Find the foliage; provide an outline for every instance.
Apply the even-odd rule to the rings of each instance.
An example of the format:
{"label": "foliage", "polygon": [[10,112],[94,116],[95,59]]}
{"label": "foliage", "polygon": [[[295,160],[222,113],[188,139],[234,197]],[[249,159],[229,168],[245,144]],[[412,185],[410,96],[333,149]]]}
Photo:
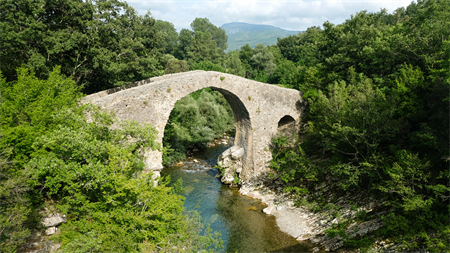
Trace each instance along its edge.
{"label": "foliage", "polygon": [[186,29],[182,29],[179,34],[178,43],[178,44],[175,50],[174,55],[177,59],[183,60],[187,60],[188,59],[188,55],[187,54],[190,50],[190,46],[193,35],[194,37],[194,32],[190,30]]}
{"label": "foliage", "polygon": [[222,55],[227,48],[228,47],[227,42],[228,37],[224,29],[220,27],[217,27],[210,22],[207,18],[196,18],[190,25],[194,33],[201,32],[208,32],[211,34],[212,38],[216,43],[217,48]]}
{"label": "foliage", "polygon": [[[450,193],[448,166],[449,141],[448,136],[449,52],[450,18],[443,13],[448,13],[450,6],[447,1],[417,1],[404,9],[400,8],[390,15],[385,10],[375,13],[360,12],[340,25],[325,22],[323,30],[313,27],[304,33],[278,40],[278,46],[286,59],[277,59],[277,68],[271,81],[280,82],[281,78],[293,73],[294,87],[303,91],[308,103],[307,113],[300,133],[302,141],[291,143],[281,137],[273,140],[271,167],[277,172],[276,176],[287,182],[312,189],[316,183],[310,179],[339,184],[341,193],[356,190],[364,190],[385,201],[385,206],[392,209],[384,219],[385,227],[378,232],[378,236],[389,237],[398,242],[405,242],[405,249],[415,249],[425,247],[432,251],[444,251],[449,249],[448,238],[448,201]],[[371,242],[370,236],[346,240],[346,248],[366,248]],[[296,203],[308,205],[307,200],[301,199]],[[296,73],[289,60],[296,65]],[[293,69],[284,74],[284,69]]]}
{"label": "foliage", "polygon": [[[150,175],[143,174],[142,149],[159,148],[154,142],[155,131],[152,127],[126,123],[120,130],[110,128],[115,117],[92,106],[76,106],[82,91],[90,93],[158,75],[197,69],[220,71],[300,90],[308,104],[299,138],[294,144],[282,137],[273,140],[271,167],[282,180],[295,185],[285,191],[295,191],[299,199],[296,203],[317,210],[325,207],[320,199],[309,201],[302,197],[319,182],[332,179],[340,185],[339,191],[368,190],[378,198],[386,200],[385,204],[391,211],[384,217],[385,227],[379,230],[377,236],[390,237],[411,249],[426,247],[431,251],[444,251],[449,249],[448,202],[450,189],[448,168],[449,156],[449,129],[448,110],[450,79],[450,24],[448,0],[419,0],[390,14],[384,9],[376,13],[358,12],[338,26],[326,21],[322,28],[312,27],[304,32],[278,40],[277,46],[267,47],[261,44],[252,49],[248,44],[226,55],[227,35],[207,19],[196,18],[191,25],[193,31],[183,28],[178,36],[171,23],[154,19],[150,13],[140,17],[127,3],[118,0],[92,1],[1,1],[0,26],[2,33],[0,55],[2,59],[0,85],[1,139],[0,198],[1,246],[3,251],[14,251],[28,234],[35,210],[46,198],[54,200],[59,209],[70,215],[62,231],[63,251],[171,251],[184,248],[199,251],[217,242],[211,234],[196,238],[201,228],[194,216],[182,216],[182,198],[162,180],[156,188]],[[220,93],[205,88],[178,101],[169,119],[164,136],[164,165],[184,158],[187,151],[233,128],[232,109]],[[348,247],[365,247],[371,239],[365,237],[346,241]]]}
{"label": "foliage", "polygon": [[53,67],[57,65],[61,66],[61,73],[67,76],[71,76],[79,86],[83,86],[84,92],[91,93],[117,86],[124,86],[129,83],[162,74],[162,67],[160,61],[161,54],[164,50],[166,33],[159,31],[155,28],[155,21],[149,12],[143,16],[138,16],[136,11],[126,3],[118,0],[94,1],[46,1],[42,0],[32,1],[14,1],[7,0],[1,1],[0,28],[2,32],[1,41],[2,47],[0,54],[3,63],[0,67],[8,82],[17,79],[15,69],[22,66],[34,71],[42,79],[47,78]]}
{"label": "foliage", "polygon": [[270,167],[278,172],[277,176],[283,180],[283,181],[288,182],[295,180],[315,180],[315,175],[313,166],[310,165],[308,160],[304,156],[304,152],[301,146],[297,146],[294,150],[289,143],[288,137],[284,136],[280,136],[272,140],[272,154],[273,158],[271,161]]}
{"label": "foliage", "polygon": [[288,87],[293,88],[296,82],[297,76],[298,75],[296,66],[295,65],[292,61],[284,60],[283,60],[278,64],[277,64],[276,68],[273,74],[273,78],[277,80],[275,80],[271,82],[277,83],[288,86]]}
{"label": "foliage", "polygon": [[0,84],[1,91],[0,112],[2,116],[0,120],[1,126],[1,132],[0,149],[4,150],[10,147],[14,147],[10,156],[9,156],[17,165],[22,166],[28,161],[30,156],[33,152],[32,145],[34,141],[38,136],[55,127],[52,115],[56,111],[70,108],[76,105],[77,101],[82,95],[73,80],[68,78],[64,78],[60,73],[60,67],[55,67],[49,75],[48,80],[41,80],[36,77],[35,73],[25,68],[19,68],[17,71],[17,81],[7,82],[5,78],[1,77]]}
{"label": "foliage", "polygon": [[25,224],[28,219],[31,212],[31,203],[27,197],[28,193],[32,188],[26,183],[34,178],[29,169],[16,171],[12,163],[5,158],[10,156],[11,149],[4,149],[0,154],[0,248],[6,252],[15,252],[18,247],[22,245],[30,234],[30,229]]}
{"label": "foliage", "polygon": [[[393,192],[399,195],[403,201],[399,203],[393,203],[394,205],[398,204],[406,211],[415,211],[421,209],[428,209],[432,204],[434,202],[432,198],[423,194],[428,187],[433,187],[427,183],[430,179],[429,169],[430,163],[422,161],[418,156],[418,154],[414,155],[409,153],[405,150],[400,150],[398,156],[398,162],[394,162],[393,166],[386,172],[390,175],[390,180],[385,181],[385,184],[380,186],[380,190],[384,192]],[[440,195],[445,194],[446,189],[445,185],[437,185],[432,188],[439,191],[434,194],[436,198]]]}
{"label": "foliage", "polygon": [[168,235],[162,242],[152,245],[147,239],[141,244],[139,246],[141,252],[202,252],[216,252],[216,249],[220,249],[223,248],[223,242],[220,238],[220,236],[217,232],[211,233],[212,231],[208,225],[205,230],[201,222],[201,218],[200,214],[194,211],[189,211],[184,217],[184,223],[180,233]]}
{"label": "foliage", "polygon": [[174,73],[185,72],[189,70],[189,68],[187,62],[183,60],[179,60],[175,58],[168,60],[165,71],[165,74],[170,74]]}
{"label": "foliage", "polygon": [[310,105],[310,114],[316,119],[310,133],[313,140],[318,138],[327,140],[319,145],[330,152],[330,172],[341,179],[340,183],[343,189],[361,184],[367,176],[372,180],[379,180],[380,168],[372,166],[380,162],[383,156],[378,153],[380,144],[388,141],[396,132],[396,122],[391,117],[393,110],[392,105],[379,90],[374,90],[370,80],[360,76],[361,80],[355,85],[346,85],[345,81],[337,82],[329,86],[329,97],[326,97],[320,90],[316,101]]}
{"label": "foliage", "polygon": [[75,106],[78,98],[82,95],[73,80],[64,78],[60,73],[60,67],[55,67],[46,80],[39,80],[33,72],[25,68],[17,69],[17,81],[6,82],[6,78],[0,77],[0,90],[2,91],[0,99],[1,128],[0,149],[0,215],[1,231],[0,235],[2,251],[15,252],[24,242],[34,225],[36,216],[35,208],[41,204],[42,197],[37,193],[39,188],[35,183],[37,178],[28,164],[34,154],[33,143],[40,136],[49,132],[57,127],[57,123],[52,116],[55,113]]}
{"label": "foliage", "polygon": [[250,61],[253,55],[253,50],[247,43],[245,46],[241,47],[241,50],[239,52],[239,56],[241,61],[246,67],[246,69],[248,64],[249,66],[250,62]]}
{"label": "foliage", "polygon": [[151,173],[144,172],[144,149],[160,149],[160,144],[155,142],[157,131],[151,125],[141,125],[135,122],[116,122],[113,115],[91,105],[77,106],[77,100],[80,96],[79,89],[73,80],[64,78],[56,67],[47,80],[40,80],[26,69],[18,69],[19,80],[7,83],[5,79],[1,79],[2,90],[1,105],[2,113],[7,116],[2,119],[2,139],[13,140],[18,129],[25,129],[19,140],[26,140],[29,144],[28,149],[9,148],[6,142],[2,142],[2,151],[0,166],[1,251],[15,251],[30,234],[30,230],[38,221],[36,209],[42,206],[44,199],[49,200],[56,209],[67,215],[69,221],[61,226],[61,232],[58,236],[62,243],[61,250],[65,252],[106,251],[124,252],[137,251],[140,245],[145,241],[154,245],[165,245],[169,243],[164,240],[171,237],[171,243],[196,249],[220,246],[220,238],[208,231],[201,235],[191,232],[201,230],[202,225],[183,214],[183,197],[179,194],[181,182],[173,187],[167,187],[168,179],[160,179],[157,187]]}
{"label": "foliage", "polygon": [[176,48],[178,40],[178,34],[173,24],[167,21],[160,20],[156,20],[154,25],[156,30],[160,32],[164,35],[165,38],[163,47],[166,54],[173,54]]}
{"label": "foliage", "polygon": [[212,71],[223,72],[224,74],[225,70],[221,66],[208,61],[200,61],[202,62],[195,63],[192,67],[193,70],[199,70]]}
{"label": "foliage", "polygon": [[219,50],[216,45],[216,42],[212,38],[211,34],[207,31],[203,32],[197,31],[192,38],[189,48],[189,51],[187,51],[187,55],[188,61],[190,65],[204,61],[213,62],[211,63],[218,64],[221,60],[221,56]]}
{"label": "foliage", "polygon": [[165,147],[167,148],[167,152],[163,156],[163,164],[167,165],[173,162],[184,159],[189,147],[202,147],[202,144],[209,142],[218,137],[223,133],[231,130],[234,126],[234,121],[232,109],[221,93],[208,89],[204,89],[193,93],[183,98],[176,103],[165,129],[163,142]]}
{"label": "foliage", "polygon": [[[38,138],[34,145],[37,155],[29,162],[30,166],[37,174],[38,183],[44,186],[47,197],[57,201],[56,207],[69,217],[68,223],[61,226],[62,251],[72,252],[82,245],[87,250],[127,252],[136,251],[139,245],[145,241],[155,244],[164,244],[165,238],[176,235],[182,239],[187,235],[184,227],[188,225],[182,213],[184,197],[178,195],[173,188],[167,186],[169,179],[159,179],[157,187],[151,173],[142,172],[143,166],[143,150],[148,148],[155,149],[159,148],[155,142],[156,130],[149,125],[141,125],[135,122],[122,122],[119,129],[111,129],[115,119],[109,114],[91,106],[84,106],[78,111],[70,110],[55,115],[56,121],[61,122],[55,130]],[[201,235],[192,239],[202,241]],[[184,241],[173,240],[182,246]],[[85,115],[89,115],[89,122]]]}
{"label": "foliage", "polygon": [[232,74],[236,75],[241,76],[243,77],[245,74],[245,68],[241,61],[239,56],[239,52],[236,50],[237,51],[229,52],[227,55],[227,59],[225,63],[226,68],[226,72]]}
{"label": "foliage", "polygon": [[310,67],[315,65],[320,62],[321,59],[318,46],[322,40],[323,34],[320,27],[314,26],[309,28],[304,32],[278,40],[277,46],[279,47],[282,54],[284,58],[297,64],[298,65]]}
{"label": "foliage", "polygon": [[274,57],[272,53],[270,52],[268,47],[267,47],[262,44],[257,44],[254,50],[253,51],[253,55],[250,60],[251,64],[256,68],[259,73],[260,70],[264,70],[265,74],[269,75],[273,74],[274,70],[275,70],[276,66],[273,61]]}
{"label": "foliage", "polygon": [[226,167],[221,166],[220,164],[217,164],[213,167],[219,171],[220,175],[223,175],[221,176],[225,175],[225,173]]}

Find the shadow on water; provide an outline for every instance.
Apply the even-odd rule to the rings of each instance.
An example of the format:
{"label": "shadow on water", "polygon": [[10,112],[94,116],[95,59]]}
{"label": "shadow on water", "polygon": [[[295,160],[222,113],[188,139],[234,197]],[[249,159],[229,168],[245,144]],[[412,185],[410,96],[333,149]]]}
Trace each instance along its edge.
{"label": "shadow on water", "polygon": [[276,224],[275,217],[264,214],[262,211],[267,206],[256,199],[240,195],[237,189],[224,185],[215,177],[217,170],[211,167],[216,165],[218,156],[224,151],[232,145],[219,145],[205,150],[194,155],[198,162],[194,162],[193,159],[188,159],[180,166],[169,166],[163,169],[162,174],[164,176],[170,175],[174,183],[180,176],[186,189],[185,193],[186,199],[185,206],[186,210],[191,210],[195,208],[200,200],[199,207],[195,209],[201,213],[203,224],[209,224],[213,230],[221,233],[225,248],[223,252],[308,252],[312,245],[305,243],[300,243],[285,233],[281,232]]}

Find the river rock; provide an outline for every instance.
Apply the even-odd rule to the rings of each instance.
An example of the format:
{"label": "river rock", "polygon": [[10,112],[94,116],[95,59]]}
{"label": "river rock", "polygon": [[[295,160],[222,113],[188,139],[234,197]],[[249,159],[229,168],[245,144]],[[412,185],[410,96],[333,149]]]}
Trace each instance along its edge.
{"label": "river rock", "polygon": [[44,242],[37,243],[39,244],[37,245],[27,245],[28,248],[26,249],[19,250],[19,252],[36,253],[52,253],[57,252],[61,244],[54,244],[54,242],[52,241],[48,241]]}
{"label": "river rock", "polygon": [[51,214],[41,219],[41,223],[46,227],[54,227],[59,225],[64,222],[67,222],[66,216],[59,213],[54,213],[56,214]]}
{"label": "river rock", "polygon": [[[236,160],[242,158],[244,154],[244,149],[242,148],[238,148],[231,151],[231,153],[232,159]],[[234,147],[236,147],[235,145]]]}
{"label": "river rock", "polygon": [[56,243],[58,244],[53,244],[50,249],[50,253],[55,253],[53,252],[59,251],[57,250],[61,247],[61,243]]}
{"label": "river rock", "polygon": [[50,227],[46,229],[45,232],[46,235],[52,235],[56,233],[57,229],[56,227]]}
{"label": "river rock", "polygon": [[219,156],[218,161],[218,165],[223,166],[221,167],[225,168],[222,172],[222,176],[221,181],[225,184],[232,184],[235,179],[235,176],[237,176],[237,174],[241,173],[243,165],[242,164],[242,158],[244,154],[244,149],[238,146],[233,146],[226,150]]}
{"label": "river rock", "polygon": [[267,214],[271,214],[274,208],[274,205],[272,204],[271,203],[268,207],[263,209],[263,212]]}

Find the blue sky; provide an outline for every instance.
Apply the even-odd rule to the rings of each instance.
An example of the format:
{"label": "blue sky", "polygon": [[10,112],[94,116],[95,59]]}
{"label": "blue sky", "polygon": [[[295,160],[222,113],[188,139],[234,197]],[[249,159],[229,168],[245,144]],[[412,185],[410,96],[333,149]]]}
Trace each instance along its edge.
{"label": "blue sky", "polygon": [[303,31],[312,26],[321,26],[327,20],[335,24],[340,24],[354,14],[362,10],[366,10],[370,12],[377,12],[382,8],[386,8],[390,14],[399,7],[406,7],[412,0],[325,0],[321,1],[315,0],[301,0],[297,1],[291,0],[272,1],[242,0],[156,0],[126,0],[128,4],[137,10],[140,15],[144,15],[149,9],[154,18],[172,22],[178,31],[184,28],[190,28],[190,24],[196,17],[207,18],[216,26],[220,26],[225,23],[234,22],[243,22],[255,24],[265,24],[280,27],[284,29],[296,31]]}

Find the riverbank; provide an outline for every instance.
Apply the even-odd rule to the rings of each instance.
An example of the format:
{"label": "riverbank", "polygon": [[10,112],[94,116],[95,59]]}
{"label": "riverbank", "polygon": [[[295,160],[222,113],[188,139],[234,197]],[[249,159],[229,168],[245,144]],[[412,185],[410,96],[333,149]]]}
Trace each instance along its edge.
{"label": "riverbank", "polygon": [[[386,208],[382,200],[370,197],[370,193],[361,191],[344,193],[340,191],[338,185],[329,177],[326,182],[320,183],[305,196],[301,199],[292,193],[284,192],[285,188],[296,188],[292,184],[286,184],[282,181],[267,178],[254,186],[244,181],[238,190],[238,194],[260,200],[266,207],[259,211],[275,218],[275,223],[281,231],[296,239],[299,243],[313,245],[307,249],[313,252],[358,252],[358,247],[348,247],[344,242],[349,240],[357,241],[363,236],[371,236],[384,225],[381,217],[389,212]],[[402,245],[393,243],[388,238],[376,241],[371,247],[373,252],[388,252],[403,251]],[[233,140],[225,135],[206,145],[211,148],[221,145],[230,145]],[[199,162],[191,156],[193,163]],[[232,184],[234,189],[239,186]]]}
{"label": "riverbank", "polygon": [[[344,245],[344,240],[341,235],[332,236],[326,232],[339,224],[348,223],[345,233],[346,238],[357,238],[375,231],[383,226],[381,216],[387,211],[382,211],[382,203],[364,195],[364,193],[357,194],[353,196],[344,196],[334,201],[327,197],[332,189],[323,185],[317,187],[314,194],[323,196],[328,203],[335,203],[332,208],[324,208],[315,212],[311,210],[311,206],[300,206],[295,202],[290,194],[282,192],[283,186],[283,182],[279,181],[275,181],[270,184],[252,185],[245,184],[239,189],[240,194],[260,200],[269,206],[262,211],[267,214],[275,216],[277,224],[280,230],[299,240],[321,245],[310,250],[313,252],[325,252],[329,251],[346,252],[355,252],[354,250],[342,249]],[[401,249],[401,245],[394,244],[386,240],[379,240],[373,246],[374,252],[394,252]],[[364,219],[360,218],[364,215]]]}

